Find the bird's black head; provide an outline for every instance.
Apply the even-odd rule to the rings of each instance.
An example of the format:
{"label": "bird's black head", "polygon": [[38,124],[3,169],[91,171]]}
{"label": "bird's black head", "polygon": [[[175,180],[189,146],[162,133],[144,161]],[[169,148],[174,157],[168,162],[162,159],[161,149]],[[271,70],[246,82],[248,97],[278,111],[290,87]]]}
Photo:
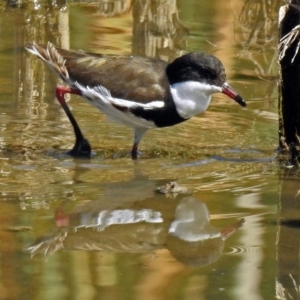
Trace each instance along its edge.
{"label": "bird's black head", "polygon": [[235,101],[242,106],[245,107],[246,103],[242,97],[226,82],[226,76],[224,67],[220,60],[210,54],[194,52],[195,53],[189,53],[180,57],[176,59],[171,63],[167,66],[166,71],[167,76],[171,85],[188,81],[194,81],[199,82],[210,85],[219,87],[221,88],[220,92],[224,93]]}
{"label": "bird's black head", "polygon": [[167,66],[166,71],[167,76],[171,85],[177,83],[187,81],[198,81],[209,84],[219,86],[221,87],[226,81],[226,76],[224,67],[220,60],[210,54],[194,52],[186,54],[176,59],[171,63]]}

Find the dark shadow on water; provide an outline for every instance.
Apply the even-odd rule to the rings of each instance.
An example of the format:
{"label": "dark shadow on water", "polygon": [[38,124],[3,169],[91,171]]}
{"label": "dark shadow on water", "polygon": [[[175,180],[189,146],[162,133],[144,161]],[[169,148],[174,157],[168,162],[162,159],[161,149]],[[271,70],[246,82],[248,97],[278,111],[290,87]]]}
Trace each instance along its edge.
{"label": "dark shadow on water", "polygon": [[[276,160],[276,155],[267,157],[260,157],[265,155],[266,154],[257,150],[245,149],[228,149],[230,150],[226,150],[222,151],[229,157],[219,155],[208,155],[208,157],[198,161],[193,161],[181,164],[176,165],[175,167],[187,167],[198,166],[208,164],[216,161],[229,162],[243,163],[247,162],[268,163],[272,163]],[[230,157],[231,156],[237,156],[235,157]],[[261,156],[259,157],[254,157],[256,156]]]}
{"label": "dark shadow on water", "polygon": [[290,219],[288,220],[280,220],[279,223],[281,226],[285,226],[293,228],[299,228],[300,230],[300,219]]}
{"label": "dark shadow on water", "polygon": [[217,156],[211,156],[212,159],[219,161],[223,161],[238,162],[257,162],[266,163],[271,162],[275,159],[275,155],[274,157],[260,158],[229,158]]}
{"label": "dark shadow on water", "polygon": [[[173,168],[187,168],[203,166],[217,162],[250,163],[258,163],[271,164],[276,161],[276,155],[269,157],[270,153],[264,153],[263,151],[248,149],[227,149],[207,148],[203,147],[198,149],[193,148],[189,151],[182,149],[175,144],[174,147],[168,146],[169,148],[145,149],[136,161],[132,161],[130,153],[127,149],[116,149],[115,147],[99,149],[95,149],[92,153],[91,158],[76,158],[68,155],[68,150],[58,148],[55,146],[51,149],[38,145],[23,146],[25,145],[12,144],[0,149],[1,157],[15,161],[18,166],[24,158],[36,161],[42,158],[47,160],[47,157],[63,162],[70,163],[70,161],[79,166],[88,169],[106,169],[112,167],[112,163],[116,160],[138,164],[146,160],[154,160],[159,163],[162,167]],[[33,168],[36,168],[34,163]],[[23,167],[28,168],[28,166]]]}

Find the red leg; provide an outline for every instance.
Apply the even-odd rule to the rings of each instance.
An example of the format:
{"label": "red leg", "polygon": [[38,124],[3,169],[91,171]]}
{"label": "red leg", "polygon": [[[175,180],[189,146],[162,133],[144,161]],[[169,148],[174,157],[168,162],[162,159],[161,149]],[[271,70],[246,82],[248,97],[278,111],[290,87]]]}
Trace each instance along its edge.
{"label": "red leg", "polygon": [[65,100],[64,95],[67,93],[78,95],[82,95],[81,94],[80,90],[73,88],[72,88],[65,86],[57,86],[56,91],[56,96],[58,100],[65,112],[71,123],[73,127],[76,139],[73,149],[68,152],[71,156],[80,157],[90,157],[91,155],[91,147],[89,143],[84,137],[78,125]]}
{"label": "red leg", "polygon": [[68,93],[78,95],[82,95],[79,89],[72,88],[65,86],[57,86],[56,91],[56,96],[59,101],[61,105],[66,104],[64,97],[65,94]]}

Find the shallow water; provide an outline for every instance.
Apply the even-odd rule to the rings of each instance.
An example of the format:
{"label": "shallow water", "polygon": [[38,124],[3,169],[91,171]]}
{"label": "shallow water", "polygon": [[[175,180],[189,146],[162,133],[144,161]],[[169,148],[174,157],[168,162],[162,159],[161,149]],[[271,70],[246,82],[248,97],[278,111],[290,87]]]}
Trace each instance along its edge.
{"label": "shallow water", "polygon": [[[298,299],[298,220],[298,174],[292,169],[281,169],[275,161],[278,138],[277,110],[276,19],[279,3],[238,1],[225,2],[173,1],[134,2],[130,11],[130,3],[124,1],[76,2],[14,2],[14,8],[3,2],[0,7],[0,97],[1,119],[0,150],[0,299],[221,299]],[[92,159],[74,159],[64,154],[73,146],[74,136],[70,123],[55,99],[54,92],[58,80],[39,60],[24,51],[24,43],[33,40],[42,43],[49,41],[63,47],[104,53],[145,55],[170,60],[187,51],[206,51],[218,56],[225,65],[229,83],[247,100],[248,106],[244,109],[223,95],[215,95],[207,112],[175,127],[148,131],[141,143],[141,157],[136,163],[131,160],[129,154],[133,136],[130,130],[111,122],[102,114],[74,95],[67,101],[94,151]],[[173,180],[186,189],[184,193],[158,194],[155,189]]]}

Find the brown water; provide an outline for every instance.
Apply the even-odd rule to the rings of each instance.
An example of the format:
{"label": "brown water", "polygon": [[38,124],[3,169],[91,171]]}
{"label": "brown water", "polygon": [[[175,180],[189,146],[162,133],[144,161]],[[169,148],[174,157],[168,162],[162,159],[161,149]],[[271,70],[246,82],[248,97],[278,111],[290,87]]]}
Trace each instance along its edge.
{"label": "brown water", "polygon": [[[135,1],[130,11],[130,3],[122,0],[93,2],[4,2],[0,3],[0,118],[0,299],[221,299],[299,299],[299,239],[298,178],[292,169],[283,170],[274,162],[277,144],[277,90],[276,39],[278,3],[268,4],[264,1],[170,1]],[[180,125],[160,130],[149,131],[141,143],[142,157],[136,162],[131,161],[129,154],[133,136],[130,130],[108,121],[103,114],[73,95],[68,103],[86,136],[92,144],[94,155],[91,160],[74,159],[63,154],[74,144],[74,135],[69,122],[53,94],[58,81],[40,61],[24,51],[24,43],[33,40],[44,44],[49,40],[61,47],[106,53],[146,55],[171,60],[186,51],[206,51],[218,56],[224,63],[230,84],[247,100],[248,106],[245,110],[223,95],[216,95],[206,113]],[[156,194],[155,189],[173,180],[188,188],[187,194]],[[282,226],[278,225],[279,218],[284,221]]]}

